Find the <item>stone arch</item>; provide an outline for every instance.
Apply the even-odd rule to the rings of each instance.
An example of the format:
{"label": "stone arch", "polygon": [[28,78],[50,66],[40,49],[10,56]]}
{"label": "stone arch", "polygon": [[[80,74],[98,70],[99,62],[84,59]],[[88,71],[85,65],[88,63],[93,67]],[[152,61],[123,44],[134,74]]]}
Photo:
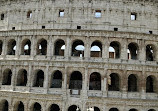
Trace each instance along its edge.
{"label": "stone arch", "polygon": [[72,72],[70,78],[69,89],[82,89],[82,76],[81,72],[77,71],[73,71],[75,72]]}
{"label": "stone arch", "polygon": [[49,111],[60,111],[60,107],[56,104],[52,104],[49,109]]}
{"label": "stone arch", "polygon": [[18,71],[17,81],[16,85],[19,86],[26,86],[27,82],[27,71],[24,69],[22,69]]}
{"label": "stone arch", "polygon": [[81,40],[76,40],[74,41],[73,42],[72,47],[71,56],[73,56],[84,57],[84,51],[85,47],[84,46],[84,42]]}
{"label": "stone arch", "polygon": [[81,111],[79,107],[75,105],[71,105],[70,107],[69,105],[68,111]]}
{"label": "stone arch", "polygon": [[90,76],[89,89],[90,90],[101,90],[101,77],[100,73],[96,72],[93,72]]}
{"label": "stone arch", "polygon": [[42,38],[43,39],[38,40],[37,45],[37,55],[46,55],[47,53],[47,41],[46,40]]}
{"label": "stone arch", "polygon": [[28,39],[26,39],[22,41],[21,48],[21,55],[30,55],[31,53],[31,41]]}
{"label": "stone arch", "polygon": [[43,87],[44,81],[44,72],[41,70],[37,70],[35,71],[34,82],[33,87]]}
{"label": "stone arch", "polygon": [[61,39],[59,39],[55,42],[54,47],[54,55],[60,56],[64,56],[65,45],[65,41]]}
{"label": "stone arch", "polygon": [[8,101],[4,99],[4,101],[3,99],[0,103],[0,111],[9,111],[9,105]]}
{"label": "stone arch", "polygon": [[153,44],[149,44],[147,45],[146,46],[146,60],[149,61],[154,61],[156,58],[156,49],[154,45]]}
{"label": "stone arch", "polygon": [[138,59],[138,48],[139,50],[138,45],[137,43],[130,43],[128,46],[127,52],[128,56],[128,59],[133,59],[134,60]]}
{"label": "stone arch", "polygon": [[156,91],[156,78],[153,76],[151,75],[147,77],[146,80],[146,92],[148,93],[152,93]]}
{"label": "stone arch", "polygon": [[0,40],[0,55],[2,55],[2,52],[3,48],[2,50],[3,46],[3,42],[4,41]]}
{"label": "stone arch", "polygon": [[14,111],[24,111],[24,106],[23,102],[20,101],[18,102],[14,105]]}
{"label": "stone arch", "polygon": [[108,111],[120,111],[116,108],[112,108]]}
{"label": "stone arch", "polygon": [[90,48],[91,53],[91,55],[90,53],[91,57],[102,57],[102,43],[99,41],[98,40],[94,41],[91,45],[91,50]]}
{"label": "stone arch", "polygon": [[117,58],[115,59],[120,58],[120,51],[121,49],[120,48],[121,46],[119,42],[115,41],[114,41],[110,43],[109,50],[109,58]]}
{"label": "stone arch", "polygon": [[138,85],[137,81],[137,77],[133,74],[131,74],[130,76],[129,74],[128,81],[128,91],[131,92],[136,92],[138,90],[138,86],[136,85]]}
{"label": "stone arch", "polygon": [[3,76],[2,85],[11,85],[12,73],[11,69],[5,69],[3,72]]}
{"label": "stone arch", "polygon": [[36,102],[32,105],[31,110],[32,111],[42,111],[42,109],[41,105],[37,102]]}
{"label": "stone arch", "polygon": [[58,70],[57,70],[52,74],[51,81],[50,88],[61,88],[62,86],[62,72]]}
{"label": "stone arch", "polygon": [[17,48],[16,45],[16,41],[13,39],[12,39],[8,41],[8,43],[7,47],[8,45],[7,50],[7,55],[15,55],[16,49]]}
{"label": "stone arch", "polygon": [[117,73],[113,73],[108,76],[110,76],[110,80],[108,80],[108,90],[111,91],[119,91],[120,89],[120,78],[118,74]]}

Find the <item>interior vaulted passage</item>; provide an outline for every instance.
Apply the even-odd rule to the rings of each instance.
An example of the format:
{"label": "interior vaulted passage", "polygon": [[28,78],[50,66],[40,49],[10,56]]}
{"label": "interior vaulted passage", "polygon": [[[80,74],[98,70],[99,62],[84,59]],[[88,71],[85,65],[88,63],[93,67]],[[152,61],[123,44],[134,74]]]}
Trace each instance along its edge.
{"label": "interior vaulted passage", "polygon": [[35,72],[34,81],[34,85],[32,86],[37,87],[43,87],[44,79],[44,72],[41,70],[36,70]]}
{"label": "interior vaulted passage", "polygon": [[60,39],[56,41],[55,44],[55,48],[54,51],[55,49],[54,55],[63,56],[64,56],[65,44],[66,43],[62,40]]}
{"label": "interior vaulted passage", "polygon": [[116,41],[114,41],[110,43],[109,50],[109,58],[116,58],[116,59],[120,58],[120,43]]}
{"label": "interior vaulted passage", "polygon": [[137,80],[137,79],[135,75],[134,74],[130,74],[132,75],[129,75],[128,80],[128,91],[131,92],[136,92],[138,90],[137,83],[138,85]]}
{"label": "interior vaulted passage", "polygon": [[114,73],[113,73],[109,75],[111,76],[110,77],[108,81],[108,90],[111,91],[119,91],[119,87],[120,81],[118,74]]}
{"label": "interior vaulted passage", "polygon": [[91,53],[91,57],[102,57],[102,45],[100,41],[94,41],[91,45],[91,50],[90,48]]}
{"label": "interior vaulted passage", "polygon": [[7,55],[15,55],[16,49],[16,41],[13,39],[12,39],[8,41],[8,44]]}
{"label": "interior vaulted passage", "polygon": [[28,39],[24,39],[26,40],[23,40],[21,47],[21,55],[30,55],[31,53],[31,41]]}
{"label": "interior vaulted passage", "polygon": [[73,56],[84,57],[84,51],[85,49],[83,41],[79,40],[75,40],[77,41],[74,41],[72,45],[72,49],[71,56]]}
{"label": "interior vaulted passage", "polygon": [[101,75],[97,72],[93,72],[90,76],[89,89],[90,90],[101,90]]}
{"label": "interior vaulted passage", "polygon": [[149,61],[154,61],[155,59],[155,55],[156,57],[155,53],[156,49],[155,51],[155,46],[150,44],[146,46],[146,60]]}
{"label": "interior vaulted passage", "polygon": [[27,82],[27,71],[25,69],[21,69],[18,73],[17,80],[17,84],[15,85],[20,86],[26,86]]}
{"label": "interior vaulted passage", "polygon": [[58,70],[56,71],[52,74],[50,87],[53,88],[61,88],[62,86],[62,73]]}
{"label": "interior vaulted passage", "polygon": [[134,60],[138,59],[138,45],[135,43],[130,43],[128,46],[127,52],[128,54],[128,59],[134,59]]}
{"label": "interior vaulted passage", "polygon": [[47,53],[47,41],[44,39],[40,39],[37,43],[37,55],[46,55]]}
{"label": "interior vaulted passage", "polygon": [[3,78],[2,85],[11,85],[12,73],[13,72],[9,69],[5,69],[3,73]]}

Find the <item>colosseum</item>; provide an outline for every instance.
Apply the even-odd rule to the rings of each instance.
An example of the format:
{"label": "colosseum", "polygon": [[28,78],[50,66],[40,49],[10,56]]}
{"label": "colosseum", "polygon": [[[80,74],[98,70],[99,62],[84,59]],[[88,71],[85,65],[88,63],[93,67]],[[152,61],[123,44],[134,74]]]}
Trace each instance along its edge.
{"label": "colosseum", "polygon": [[0,0],[0,111],[158,111],[158,0]]}

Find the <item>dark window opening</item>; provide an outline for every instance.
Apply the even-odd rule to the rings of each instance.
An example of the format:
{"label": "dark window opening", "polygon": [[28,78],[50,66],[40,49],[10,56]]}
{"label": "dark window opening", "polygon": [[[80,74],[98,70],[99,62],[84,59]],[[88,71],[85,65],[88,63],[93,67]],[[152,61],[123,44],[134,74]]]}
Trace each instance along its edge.
{"label": "dark window opening", "polygon": [[78,71],[74,71],[71,75],[70,79],[69,88],[70,89],[82,89],[82,74]]}
{"label": "dark window opening", "polygon": [[101,77],[99,73],[95,72],[91,74],[90,77],[89,90],[101,90]]}
{"label": "dark window opening", "polygon": [[119,91],[119,82],[120,82],[118,74],[113,73],[111,74],[110,75],[110,80],[108,80],[108,90],[111,91]]}
{"label": "dark window opening", "polygon": [[135,13],[131,13],[131,20],[136,20],[137,18],[137,14]]}
{"label": "dark window opening", "polygon": [[17,78],[17,86],[26,86],[27,82],[27,71],[23,69],[19,71]]}
{"label": "dark window opening", "polygon": [[15,30],[15,27],[12,27],[12,30]]}
{"label": "dark window opening", "polygon": [[32,11],[28,11],[27,14],[27,18],[32,18]]}
{"label": "dark window opening", "polygon": [[58,105],[56,104],[52,104],[49,111],[60,111],[60,109]]}
{"label": "dark window opening", "polygon": [[139,58],[137,58],[138,52],[138,45],[134,43],[130,43],[128,46],[127,52],[128,54],[128,59],[132,59],[135,60]]}
{"label": "dark window opening", "polygon": [[36,102],[33,107],[33,111],[42,111],[41,106],[40,104]]}
{"label": "dark window opening", "polygon": [[35,78],[34,82],[35,81],[34,87],[43,87],[44,79],[44,72],[41,70],[40,70],[36,73]]}
{"label": "dark window opening", "polygon": [[10,55],[15,55],[16,47],[16,41],[12,39],[12,41],[11,39],[8,43],[8,49],[7,54]]}
{"label": "dark window opening", "polygon": [[45,26],[42,26],[42,29],[45,29]]}
{"label": "dark window opening", "polygon": [[61,88],[62,86],[62,73],[58,70],[56,71],[55,72],[52,76],[51,88]]}
{"label": "dark window opening", "polygon": [[100,18],[101,16],[101,10],[96,10],[95,12],[95,16],[96,18]]}
{"label": "dark window opening", "polygon": [[64,10],[59,10],[59,17],[64,17]]}
{"label": "dark window opening", "polygon": [[6,100],[4,100],[1,105],[2,105],[2,111],[9,111],[8,105],[8,101]]}
{"label": "dark window opening", "polygon": [[24,111],[24,105],[20,100],[20,103],[19,103],[17,111]]}
{"label": "dark window opening", "polygon": [[3,80],[2,85],[11,85],[12,71],[10,69],[6,69],[3,73]]}
{"label": "dark window opening", "polygon": [[0,39],[0,54],[1,56],[2,52],[3,43]]}
{"label": "dark window opening", "polygon": [[155,51],[153,46],[151,45],[147,45],[146,48],[146,60],[149,61],[154,61],[154,60],[155,56],[154,58],[155,54]]}
{"label": "dark window opening", "polygon": [[120,111],[116,108],[112,108],[108,111]]}
{"label": "dark window opening", "polygon": [[53,55],[64,56],[65,44],[65,42],[64,41],[60,39],[61,40],[56,41],[55,46],[55,54]]}
{"label": "dark window opening", "polygon": [[84,48],[85,50],[84,44],[81,40],[77,40],[73,43],[72,48],[72,52],[71,56],[73,56],[84,57]]}
{"label": "dark window opening", "polygon": [[77,29],[81,29],[81,26],[77,26]]}
{"label": "dark window opening", "polygon": [[154,91],[154,84],[155,86],[154,82],[154,78],[152,76],[148,76],[146,82],[146,92],[149,93],[153,93]]}
{"label": "dark window opening", "polygon": [[1,20],[4,20],[4,14],[1,14]]}
{"label": "dark window opening", "polygon": [[91,45],[91,50],[90,48],[91,52],[91,57],[102,57],[102,46],[101,42],[97,41],[94,41]]}
{"label": "dark window opening", "polygon": [[117,59],[120,58],[120,44],[119,43],[114,41],[115,42],[111,42],[110,44],[109,51],[109,58],[113,58]]}
{"label": "dark window opening", "polygon": [[149,34],[152,34],[154,32],[150,31],[149,30]]}
{"label": "dark window opening", "polygon": [[46,55],[47,53],[47,41],[45,39],[41,39],[38,43],[37,48],[37,55]]}
{"label": "dark window opening", "polygon": [[69,107],[68,110],[69,111],[81,111],[80,108],[75,105],[73,105]]}
{"label": "dark window opening", "polygon": [[136,92],[137,90],[137,77],[136,79],[135,75],[131,74],[128,78],[128,91],[131,92]]}
{"label": "dark window opening", "polygon": [[118,28],[114,28],[114,31],[118,31]]}
{"label": "dark window opening", "polygon": [[21,47],[22,51],[21,50],[22,54],[23,55],[30,55],[31,51],[31,41],[27,39],[23,41],[22,44],[22,49]]}

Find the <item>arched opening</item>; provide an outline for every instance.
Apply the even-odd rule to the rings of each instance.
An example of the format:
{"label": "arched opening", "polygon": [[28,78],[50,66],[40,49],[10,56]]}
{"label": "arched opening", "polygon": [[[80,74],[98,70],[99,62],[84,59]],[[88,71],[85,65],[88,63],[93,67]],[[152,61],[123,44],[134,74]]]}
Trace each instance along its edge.
{"label": "arched opening", "polygon": [[70,80],[69,89],[82,89],[82,74],[78,71],[74,71],[71,75]]}
{"label": "arched opening", "polygon": [[155,111],[157,110],[152,109],[147,110],[150,111]]}
{"label": "arched opening", "polygon": [[24,104],[20,101],[19,103],[16,111],[24,111]]}
{"label": "arched opening", "polygon": [[111,74],[110,75],[110,80],[108,80],[108,90],[111,91],[119,91],[119,82],[120,82],[118,74],[114,73],[113,73]]}
{"label": "arched opening", "polygon": [[52,104],[49,111],[60,111],[60,109],[58,105],[56,104]]}
{"label": "arched opening", "polygon": [[22,42],[21,53],[23,55],[30,55],[31,51],[31,41],[28,39],[27,39]]}
{"label": "arched opening", "polygon": [[16,47],[16,41],[13,39],[12,39],[8,41],[8,46],[7,55],[15,55]]}
{"label": "arched opening", "polygon": [[41,105],[40,104],[36,102],[33,107],[33,110],[31,111],[41,111]]}
{"label": "arched opening", "polygon": [[71,56],[73,56],[84,57],[84,49],[85,49],[83,41],[79,40],[77,40],[73,42],[72,47],[72,51]]}
{"label": "arched opening", "polygon": [[35,75],[34,83],[34,87],[43,87],[44,79],[44,72],[41,70],[39,70]]}
{"label": "arched opening", "polygon": [[128,59],[133,59],[134,60],[138,59],[137,54],[138,56],[138,45],[135,43],[130,43],[128,46],[128,50],[127,51],[128,55]]}
{"label": "arched opening", "polygon": [[12,71],[9,69],[5,69],[7,70],[4,70],[3,74],[3,78],[2,85],[11,85]]}
{"label": "arched opening", "polygon": [[101,90],[101,75],[99,73],[95,72],[93,72],[90,76],[89,90]]}
{"label": "arched opening", "polygon": [[155,57],[155,49],[153,45],[147,45],[146,48],[146,60],[149,61],[154,61]]}
{"label": "arched opening", "polygon": [[137,79],[135,75],[134,74],[130,74],[132,75],[129,75],[128,80],[128,91],[131,92],[136,92],[137,90]]}
{"label": "arched opening", "polygon": [[27,82],[27,71],[24,69],[20,70],[18,73],[17,80],[17,84],[15,85],[20,86],[26,86]]}
{"label": "arched opening", "polygon": [[55,51],[54,55],[60,56],[64,56],[65,44],[65,42],[64,41],[60,39],[61,40],[56,41],[55,45],[54,49],[55,47]]}
{"label": "arched opening", "polygon": [[9,109],[8,110],[9,106],[8,101],[6,100],[2,100],[0,104],[0,111],[8,111]]}
{"label": "arched opening", "polygon": [[120,58],[120,44],[118,42],[114,41],[110,43],[109,50],[109,58],[116,58],[114,59]]}
{"label": "arched opening", "polygon": [[47,41],[44,39],[42,39],[38,41],[37,46],[37,55],[46,55],[47,53]]}
{"label": "arched opening", "polygon": [[102,46],[101,42],[97,41],[94,41],[91,45],[91,50],[90,48],[91,53],[91,57],[102,57]]}
{"label": "arched opening", "polygon": [[156,79],[152,76],[148,76],[146,80],[146,91],[147,93],[151,93],[155,92],[155,87],[154,87],[156,84],[154,79]]}
{"label": "arched opening", "polygon": [[73,105],[69,107],[68,110],[69,111],[81,111],[80,108],[75,105]]}
{"label": "arched opening", "polygon": [[52,74],[52,80],[51,78],[52,82],[51,80],[51,86],[49,87],[54,88],[61,88],[62,86],[62,73],[58,70],[53,73],[55,74]]}
{"label": "arched opening", "polygon": [[0,54],[1,56],[2,52],[3,43],[0,39]]}
{"label": "arched opening", "polygon": [[116,108],[112,108],[108,111],[120,111]]}
{"label": "arched opening", "polygon": [[139,111],[136,109],[131,109],[128,111]]}

